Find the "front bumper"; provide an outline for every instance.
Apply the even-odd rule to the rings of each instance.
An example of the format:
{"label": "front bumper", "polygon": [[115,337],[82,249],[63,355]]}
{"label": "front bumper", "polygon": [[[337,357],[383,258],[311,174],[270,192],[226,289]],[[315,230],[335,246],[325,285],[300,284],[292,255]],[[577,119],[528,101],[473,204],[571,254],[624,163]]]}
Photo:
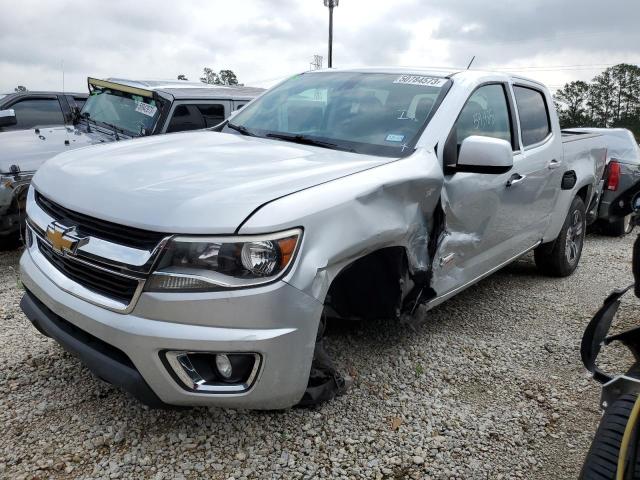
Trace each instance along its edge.
{"label": "front bumper", "polygon": [[[96,375],[121,387],[149,405],[208,406],[260,409],[277,409],[290,407],[300,400],[307,386],[322,304],[310,296],[283,282],[252,289],[205,293],[142,293],[133,311],[127,314],[117,313],[87,302],[60,289],[46,274],[47,265],[37,265],[28,249],[20,260],[22,281],[28,292],[23,301],[23,309],[33,323],[79,357]],[[183,387],[167,369],[159,353],[166,350],[237,352],[254,352],[260,354],[262,361],[255,381],[250,389],[241,393],[196,393]],[[120,357],[113,351],[120,351],[125,357]]]}

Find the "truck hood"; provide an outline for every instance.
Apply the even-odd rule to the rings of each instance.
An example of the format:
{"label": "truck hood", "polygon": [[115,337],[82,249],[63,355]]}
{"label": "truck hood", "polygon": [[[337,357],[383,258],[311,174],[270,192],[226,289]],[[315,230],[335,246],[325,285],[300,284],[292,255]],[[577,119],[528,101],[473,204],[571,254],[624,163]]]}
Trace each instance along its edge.
{"label": "truck hood", "polygon": [[344,152],[272,140],[206,131],[198,131],[143,138],[65,153],[46,163],[35,175],[33,183],[40,193],[67,208],[92,216],[117,223],[154,231],[193,234],[233,233],[254,210],[267,202],[285,195],[389,162],[394,159]]}
{"label": "truck hood", "polygon": [[110,138],[99,133],[89,134],[77,128],[60,126],[61,127],[40,127],[37,134],[35,129],[0,132],[0,173],[8,173],[12,165],[16,165],[24,172],[37,170],[45,161],[60,153],[110,140]]}

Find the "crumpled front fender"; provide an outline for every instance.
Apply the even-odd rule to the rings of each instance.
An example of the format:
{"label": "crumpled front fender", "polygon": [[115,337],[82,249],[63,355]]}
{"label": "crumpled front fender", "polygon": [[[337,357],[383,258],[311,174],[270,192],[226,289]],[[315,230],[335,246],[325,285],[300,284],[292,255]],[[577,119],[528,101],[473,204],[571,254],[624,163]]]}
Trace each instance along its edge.
{"label": "crumpled front fender", "polygon": [[288,283],[323,302],[332,281],[341,271],[356,260],[383,248],[392,247],[403,247],[407,255],[409,272],[414,275],[427,272],[432,264],[427,245],[433,228],[432,218],[440,197],[444,177],[434,152],[426,149],[420,149],[411,156],[280,198],[264,206],[245,221],[239,232],[243,234],[261,233],[303,226],[304,233],[301,249],[293,269],[285,279]]}

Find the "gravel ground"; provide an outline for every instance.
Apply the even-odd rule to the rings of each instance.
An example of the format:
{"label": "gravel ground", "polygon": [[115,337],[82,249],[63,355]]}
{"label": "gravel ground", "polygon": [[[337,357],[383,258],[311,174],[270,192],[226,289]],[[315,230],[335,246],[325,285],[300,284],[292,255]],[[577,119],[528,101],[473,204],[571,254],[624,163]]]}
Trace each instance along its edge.
{"label": "gravel ground", "polygon": [[[183,411],[150,411],[117,390],[94,379],[78,361],[32,328],[18,307],[21,291],[16,275],[18,252],[0,253],[0,347],[0,478],[143,478],[166,479],[193,478],[370,478],[553,479],[576,478],[600,416],[598,408],[599,387],[588,378],[579,361],[579,341],[586,322],[612,288],[631,283],[630,262],[633,236],[623,239],[589,236],[578,272],[568,279],[546,279],[537,274],[531,257],[526,257],[427,314],[427,321],[414,329],[390,321],[332,326],[327,345],[341,367],[356,379],[348,394],[320,407],[267,413],[216,409],[195,409]],[[638,306],[631,300],[623,313],[633,316]]]}

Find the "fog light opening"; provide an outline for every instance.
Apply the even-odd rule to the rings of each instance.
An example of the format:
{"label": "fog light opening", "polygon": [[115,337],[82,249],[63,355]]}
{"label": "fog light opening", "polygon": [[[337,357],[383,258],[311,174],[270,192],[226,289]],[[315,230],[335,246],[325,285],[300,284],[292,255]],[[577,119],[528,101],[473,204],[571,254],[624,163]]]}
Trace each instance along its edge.
{"label": "fog light opening", "polygon": [[161,354],[164,364],[180,385],[191,391],[206,393],[238,393],[248,390],[254,382],[260,365],[260,355],[255,353],[190,352],[186,351],[166,351]]}

